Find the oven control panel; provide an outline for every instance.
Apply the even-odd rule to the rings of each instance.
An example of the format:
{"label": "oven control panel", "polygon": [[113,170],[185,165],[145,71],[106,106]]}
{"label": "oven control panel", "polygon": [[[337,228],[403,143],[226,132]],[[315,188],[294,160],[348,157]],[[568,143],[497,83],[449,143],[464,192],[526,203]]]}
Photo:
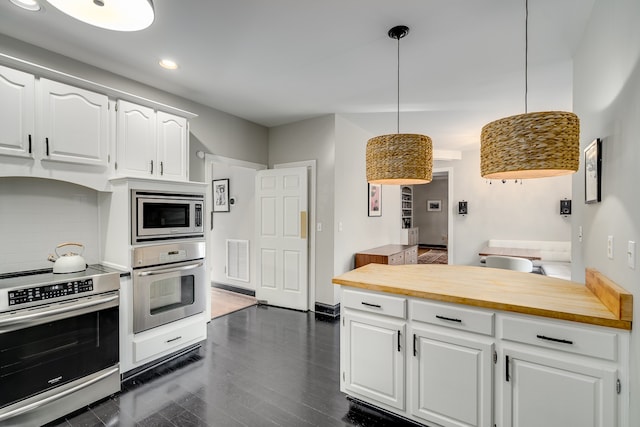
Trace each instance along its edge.
{"label": "oven control panel", "polygon": [[21,304],[30,303],[36,301],[52,299],[92,291],[93,289],[93,278],[76,280],[42,286],[9,291],[8,293],[9,301],[9,306],[15,306]]}

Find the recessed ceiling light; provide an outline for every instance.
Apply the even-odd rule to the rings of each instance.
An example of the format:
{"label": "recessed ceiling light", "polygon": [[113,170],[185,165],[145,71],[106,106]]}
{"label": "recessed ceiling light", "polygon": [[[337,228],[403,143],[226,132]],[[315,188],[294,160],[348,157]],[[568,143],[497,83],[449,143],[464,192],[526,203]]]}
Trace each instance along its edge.
{"label": "recessed ceiling light", "polygon": [[151,0],[96,0],[90,1],[48,0],[50,4],[64,13],[74,18],[84,22],[101,28],[118,31],[136,31],[144,29],[151,25],[154,19],[154,8]]}
{"label": "recessed ceiling light", "polygon": [[10,0],[13,4],[24,9],[31,11],[39,11],[41,8],[40,4],[35,0]]}
{"label": "recessed ceiling light", "polygon": [[174,61],[169,59],[163,59],[159,61],[160,66],[166,69],[173,70],[177,69],[178,68],[178,64]]}

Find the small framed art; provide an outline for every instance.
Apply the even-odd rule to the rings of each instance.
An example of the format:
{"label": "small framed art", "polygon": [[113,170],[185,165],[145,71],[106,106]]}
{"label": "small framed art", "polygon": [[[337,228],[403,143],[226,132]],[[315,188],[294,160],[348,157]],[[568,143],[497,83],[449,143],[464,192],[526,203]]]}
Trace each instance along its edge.
{"label": "small framed art", "polygon": [[374,184],[368,183],[368,216],[373,217],[381,217],[381,184]]}
{"label": "small framed art", "polygon": [[213,201],[213,212],[230,212],[229,195],[229,179],[217,179],[212,181]]}
{"label": "small framed art", "polygon": [[593,203],[597,203],[601,201],[601,186],[602,164],[602,139],[597,138],[588,145],[584,150],[585,188],[585,203],[589,204]]}
{"label": "small framed art", "polygon": [[441,200],[428,200],[427,203],[427,211],[441,211]]}

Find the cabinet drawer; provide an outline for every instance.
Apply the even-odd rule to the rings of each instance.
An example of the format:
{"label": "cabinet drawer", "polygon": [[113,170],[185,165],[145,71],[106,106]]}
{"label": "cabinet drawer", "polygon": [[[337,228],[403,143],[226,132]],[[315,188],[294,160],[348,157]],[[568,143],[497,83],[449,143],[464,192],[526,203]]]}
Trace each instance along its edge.
{"label": "cabinet drawer", "polygon": [[406,319],[406,299],[398,297],[351,290],[343,290],[341,305],[346,308],[351,308],[363,311],[385,315],[399,318]]}
{"label": "cabinet drawer", "polygon": [[404,251],[399,253],[388,256],[388,264],[391,265],[401,265],[405,263]]}
{"label": "cabinet drawer", "polygon": [[435,303],[413,299],[410,303],[410,319],[436,325],[492,336],[494,333],[494,313],[475,310],[442,303]]}
{"label": "cabinet drawer", "polygon": [[549,322],[538,321],[508,317],[501,317],[502,339],[554,349],[613,361],[617,361],[617,334],[613,332],[602,331],[557,324]]}
{"label": "cabinet drawer", "polygon": [[405,261],[404,259],[405,264],[417,264],[418,251],[417,246],[416,247],[409,249],[405,251],[404,255]]}
{"label": "cabinet drawer", "polygon": [[135,363],[141,362],[148,358],[156,357],[170,352],[176,350],[180,347],[206,339],[206,325],[201,316],[196,316],[198,321],[185,323],[184,325],[174,329],[168,330],[164,328],[157,328],[158,332],[153,329],[142,333],[143,337],[134,339],[133,344],[133,358]]}

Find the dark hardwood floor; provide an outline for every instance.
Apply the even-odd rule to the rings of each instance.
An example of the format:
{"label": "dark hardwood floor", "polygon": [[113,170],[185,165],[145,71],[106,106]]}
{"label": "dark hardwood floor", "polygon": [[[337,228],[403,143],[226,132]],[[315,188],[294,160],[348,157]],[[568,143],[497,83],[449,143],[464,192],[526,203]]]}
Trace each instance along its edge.
{"label": "dark hardwood floor", "polygon": [[213,320],[208,325],[208,338],[201,349],[151,372],[145,373],[123,383],[123,391],[49,425],[54,426],[290,426],[412,426],[416,425],[349,401],[339,390],[339,320],[329,320],[323,316],[266,306],[253,306]]}

